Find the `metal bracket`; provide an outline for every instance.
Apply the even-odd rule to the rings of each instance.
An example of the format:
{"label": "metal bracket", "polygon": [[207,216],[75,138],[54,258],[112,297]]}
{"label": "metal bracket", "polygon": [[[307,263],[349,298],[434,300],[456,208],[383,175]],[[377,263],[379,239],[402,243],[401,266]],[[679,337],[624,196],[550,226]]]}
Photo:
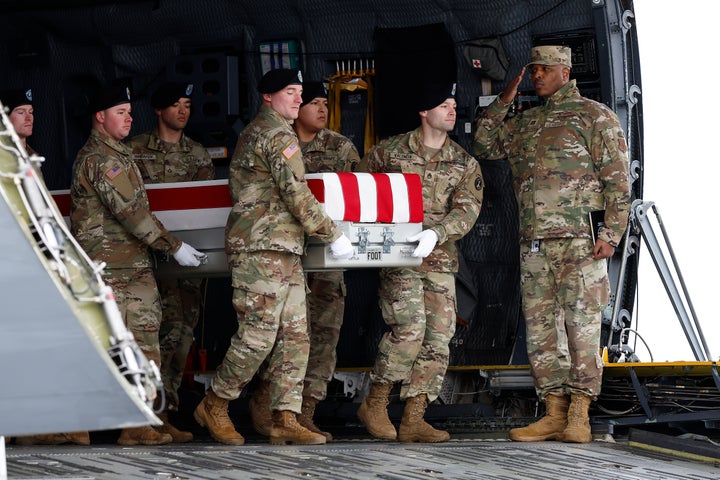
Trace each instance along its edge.
{"label": "metal bracket", "polygon": [[718,370],[719,365],[715,362],[713,362],[711,367],[711,371],[712,375],[716,388],[720,391],[720,374]]}
{"label": "metal bracket", "polygon": [[357,232],[359,241],[358,244],[358,253],[363,254],[367,252],[368,239],[369,231],[366,227],[359,227]]}
{"label": "metal bracket", "polygon": [[383,227],[383,240],[384,238],[383,247],[383,253],[387,254],[391,253],[391,247],[396,244],[393,239],[394,233],[392,227]]}
{"label": "metal bracket", "polygon": [[631,367],[629,370],[630,376],[639,401],[646,415],[649,420],[654,420],[654,415],[651,409],[649,404],[648,391],[641,383],[634,368]]}
{"label": "metal bracket", "polygon": [[[646,244],[667,293],[671,301],[689,344],[697,361],[710,361],[711,356],[694,309],[663,223],[656,206],[650,201],[635,200],[631,208],[630,221],[640,230],[642,237]],[[666,261],[661,244],[653,229],[652,225],[648,217],[650,210],[654,213],[662,235],[662,239],[669,255],[671,263]],[[675,281],[675,276],[679,282],[679,287]]]}
{"label": "metal bracket", "polygon": [[361,389],[363,384],[363,377],[365,376],[365,372],[336,372],[333,375],[334,378],[342,382],[344,388],[343,392],[346,397],[351,398],[355,398]]}

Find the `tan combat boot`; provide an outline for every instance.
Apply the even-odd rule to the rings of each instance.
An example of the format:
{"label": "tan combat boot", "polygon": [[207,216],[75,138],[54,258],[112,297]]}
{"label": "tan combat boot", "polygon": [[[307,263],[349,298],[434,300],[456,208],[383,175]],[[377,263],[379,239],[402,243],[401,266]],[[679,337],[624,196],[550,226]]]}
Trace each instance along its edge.
{"label": "tan combat boot", "polygon": [[90,445],[91,441],[90,440],[90,436],[88,431],[81,431],[77,432],[73,432],[65,433],[66,437],[68,438],[70,442],[79,445]]}
{"label": "tan combat boot", "polygon": [[357,415],[371,435],[377,438],[387,440],[395,440],[397,437],[397,432],[388,415],[387,406],[389,402],[389,394],[392,388],[392,384],[372,384],[369,394],[364,400],[358,410]]}
{"label": "tan combat boot", "polygon": [[514,441],[527,442],[535,441],[554,440],[559,439],[560,434],[564,431],[567,425],[567,415],[569,402],[567,396],[561,395],[548,394],[545,399],[546,407],[546,414],[539,420],[525,427],[512,429],[509,433],[509,438]]}
{"label": "tan combat boot", "polygon": [[162,412],[157,415],[159,419],[163,422],[163,425],[154,428],[158,431],[158,432],[171,435],[173,443],[185,443],[189,442],[193,440],[193,434],[188,431],[182,431],[177,428],[170,423],[168,413],[166,412]]}
{"label": "tan combat boot", "polygon": [[315,433],[302,426],[297,420],[296,413],[288,410],[281,411],[272,411],[272,425],[270,435],[269,443],[273,445],[283,445],[287,444],[306,445],[317,445],[326,443],[326,437],[321,434]]}
{"label": "tan combat boot", "polygon": [[22,445],[26,446],[31,445],[58,445],[70,443],[81,445],[90,445],[90,439],[88,431],[80,432],[57,433],[53,434],[45,434],[17,437],[15,441],[16,445]]}
{"label": "tan combat boot", "polygon": [[237,432],[231,420],[228,415],[228,407],[229,401],[221,398],[216,395],[210,388],[194,412],[194,417],[198,424],[208,429],[212,437],[219,442],[230,445],[244,445],[244,437]]}
{"label": "tan combat boot", "polygon": [[401,442],[428,442],[432,443],[445,442],[451,439],[448,432],[436,429],[423,420],[424,415],[427,405],[427,398],[426,394],[421,394],[417,396],[408,398],[405,406],[401,423],[398,430],[398,440]]}
{"label": "tan combat boot", "polygon": [[67,441],[62,434],[40,434],[36,435],[19,436],[15,438],[15,445],[27,446],[36,445],[58,445],[63,444]]}
{"label": "tan combat boot", "polygon": [[272,425],[272,413],[270,407],[270,382],[262,381],[257,390],[253,392],[248,404],[250,414],[253,427],[257,433],[265,436],[269,436]]}
{"label": "tan combat boot", "polygon": [[331,442],[333,438],[331,433],[320,430],[314,423],[314,417],[316,406],[319,401],[312,397],[303,397],[301,414],[297,417],[298,421],[302,426],[315,433],[325,436],[327,442]]}
{"label": "tan combat boot", "polygon": [[36,445],[60,445],[66,443],[67,441],[63,434],[40,434],[36,435],[19,436],[15,438],[15,445],[27,446]]}
{"label": "tan combat boot", "polygon": [[161,433],[149,426],[140,426],[142,427],[129,428],[123,429],[117,441],[117,444],[125,446],[144,445],[162,445],[172,443],[172,437],[168,434]]}
{"label": "tan combat boot", "polygon": [[558,439],[568,443],[588,443],[592,441],[592,437],[588,413],[591,400],[589,396],[581,394],[572,394],[567,416],[567,426]]}

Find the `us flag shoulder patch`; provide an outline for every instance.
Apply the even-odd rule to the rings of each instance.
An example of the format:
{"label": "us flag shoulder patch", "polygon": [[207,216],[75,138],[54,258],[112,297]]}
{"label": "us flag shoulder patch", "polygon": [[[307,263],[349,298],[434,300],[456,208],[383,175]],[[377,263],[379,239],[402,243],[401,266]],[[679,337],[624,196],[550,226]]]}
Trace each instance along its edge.
{"label": "us flag shoulder patch", "polygon": [[121,172],[122,174],[122,168],[118,166],[116,166],[106,172],[106,176],[110,179],[112,180],[117,177]]}
{"label": "us flag shoulder patch", "polygon": [[295,154],[299,151],[299,147],[297,143],[293,143],[288,146],[282,151],[283,156],[287,159],[289,159]]}

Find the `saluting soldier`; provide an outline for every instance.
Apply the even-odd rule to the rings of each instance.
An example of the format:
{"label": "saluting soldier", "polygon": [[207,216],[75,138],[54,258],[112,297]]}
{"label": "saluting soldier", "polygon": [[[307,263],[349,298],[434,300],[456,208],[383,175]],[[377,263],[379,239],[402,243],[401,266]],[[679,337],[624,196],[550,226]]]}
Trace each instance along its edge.
{"label": "saluting soldier", "polygon": [[226,250],[232,277],[234,307],[237,313],[238,329],[231,339],[231,344],[211,383],[211,387],[195,412],[195,418],[201,426],[207,426],[212,436],[221,443],[243,445],[244,439],[235,429],[227,413],[229,401],[237,398],[266,360],[270,383],[270,406],[272,413],[272,425],[269,433],[271,444],[324,444],[327,438],[304,427],[296,420],[301,411],[303,387],[309,348],[306,313],[306,284],[301,261],[307,234],[328,242],[336,258],[349,258],[355,253],[351,242],[327,215],[304,181],[305,170],[301,149],[290,122],[297,118],[302,98],[302,75],[297,69],[269,70],[257,86],[263,102],[258,115],[248,124],[239,137],[230,165],[229,187],[233,204],[226,228]]}
{"label": "saluting soldier", "polygon": [[[371,384],[370,392],[358,409],[358,416],[372,435],[378,438],[406,442],[442,442],[450,439],[448,432],[436,429],[423,420],[426,407],[439,396],[449,360],[449,343],[455,333],[456,311],[455,274],[460,267],[455,242],[471,230],[480,212],[483,196],[484,182],[478,162],[459,145],[449,138],[448,133],[453,130],[456,118],[455,84],[431,84],[424,87],[416,105],[421,125],[415,130],[381,141],[364,156],[361,171],[412,173],[420,175],[423,185],[423,231],[406,240],[419,243],[412,255],[424,259],[419,267],[382,268],[380,274],[379,302],[384,320],[390,329],[381,340],[377,357],[370,376]],[[391,388],[401,381],[400,398],[406,402],[401,423],[397,431],[388,416],[387,407]]]}
{"label": "saluting soldier", "polygon": [[[608,303],[610,293],[606,259],[613,255],[627,226],[630,204],[629,166],[625,136],[616,114],[605,105],[581,96],[574,79],[570,80],[571,50],[568,46],[547,45],[532,47],[530,61],[480,116],[472,150],[481,158],[491,159],[509,158],[519,208],[521,281],[528,353],[538,398],[546,404],[546,415],[531,425],[510,430],[509,437],[515,441],[558,440],[575,443],[586,443],[592,440],[588,414],[590,403],[600,394],[603,363],[599,354],[602,311]],[[505,120],[526,70],[544,104],[524,111],[521,115]],[[604,209],[605,224],[593,246],[588,217],[589,211]]]}
{"label": "saluting soldier", "polygon": [[[193,84],[178,82],[165,82],[153,92],[150,101],[158,120],[157,127],[152,130],[136,136],[125,142],[132,150],[132,157],[139,169],[145,184],[196,181],[214,179],[214,167],[211,157],[202,145],[185,135],[184,130],[190,118],[192,105]],[[194,437],[190,431],[182,431],[173,426],[169,419],[168,412],[178,412],[180,404],[178,392],[184,372],[188,353],[192,345],[194,330],[199,321],[203,278],[157,278],[157,282],[162,302],[162,321],[160,327],[161,374],[166,394],[166,409],[157,415],[164,423],[158,430],[171,435],[176,443],[190,442]]]}
{"label": "saluting soldier", "polygon": [[[161,318],[160,298],[153,272],[150,249],[169,252],[181,266],[199,266],[206,256],[171,234],[151,212],[146,191],[139,169],[132,160],[130,147],[121,142],[129,134],[132,123],[130,93],[128,87],[112,86],[99,91],[90,104],[92,128],[88,140],[78,153],[73,167],[71,187],[71,232],[93,261],[107,264],[102,276],[114,292],[118,306],[128,328],[146,357],[160,367],[161,361],[158,334]],[[123,429],[117,443],[123,445],[154,445],[170,443],[173,438],[168,434],[161,433],[149,426]]]}

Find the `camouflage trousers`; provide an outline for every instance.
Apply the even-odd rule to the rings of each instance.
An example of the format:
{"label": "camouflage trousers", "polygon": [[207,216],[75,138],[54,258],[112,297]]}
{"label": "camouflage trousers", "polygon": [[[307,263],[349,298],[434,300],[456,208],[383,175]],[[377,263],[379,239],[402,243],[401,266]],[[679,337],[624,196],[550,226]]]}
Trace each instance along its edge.
{"label": "camouflage trousers", "polygon": [[523,308],[526,321],[528,354],[538,397],[543,400],[550,391],[565,394],[582,393],[597,399],[601,389],[603,363],[599,354],[601,327],[601,314],[609,300],[609,283],[606,260],[596,261],[592,259],[592,241],[588,239],[570,238],[541,240],[539,252],[531,252],[529,243],[523,242],[520,247]]}
{"label": "camouflage trousers", "polygon": [[162,278],[157,280],[162,303],[162,320],[159,332],[159,339],[162,363],[161,374],[166,394],[167,410],[177,411],[179,407],[178,391],[184,374],[188,355],[194,339],[194,330],[199,320],[202,296],[202,290],[203,280],[194,278],[183,279],[171,278]]}
{"label": "camouflage trousers", "polygon": [[252,379],[267,358],[267,371],[270,382],[271,410],[289,410],[297,413],[301,412],[303,381],[306,371],[309,348],[306,303],[306,285],[300,256],[285,252],[261,251],[229,255],[229,264],[231,269],[233,292],[233,305],[237,314],[238,330],[231,338],[228,350],[212,381],[212,389],[220,398],[231,399],[238,398],[242,390]]}
{"label": "camouflage trousers", "polygon": [[303,395],[312,397],[319,400],[325,399],[327,392],[327,386],[332,378],[337,360],[336,351],[344,316],[345,300],[346,293],[343,272],[313,272],[307,274],[309,293],[307,297],[310,346],[307,369],[304,381]]}
{"label": "camouflage trousers", "polygon": [[[329,271],[327,272],[311,272],[306,274],[307,282],[309,290],[307,294],[308,322],[310,345],[308,361],[303,390],[303,396],[311,397],[321,401],[326,398],[328,384],[332,379],[337,359],[336,350],[344,315],[346,290],[343,272]],[[260,376],[263,381],[269,381],[269,375],[266,368],[262,367]]]}
{"label": "camouflage trousers", "polygon": [[159,331],[162,315],[160,297],[152,268],[129,269],[106,269],[103,276],[107,284],[112,288],[121,314],[129,331],[132,333],[139,348],[149,360],[153,361],[161,369],[161,357],[159,343]]}
{"label": "camouflage trousers", "polygon": [[391,328],[384,335],[380,342],[378,355],[370,378],[373,383],[385,384],[402,382],[400,396],[402,400],[425,393],[431,402],[438,397],[449,361],[449,343],[455,331],[456,317],[455,282],[454,273],[424,272],[409,268],[387,268],[381,270],[380,277],[379,301],[384,321]]}

